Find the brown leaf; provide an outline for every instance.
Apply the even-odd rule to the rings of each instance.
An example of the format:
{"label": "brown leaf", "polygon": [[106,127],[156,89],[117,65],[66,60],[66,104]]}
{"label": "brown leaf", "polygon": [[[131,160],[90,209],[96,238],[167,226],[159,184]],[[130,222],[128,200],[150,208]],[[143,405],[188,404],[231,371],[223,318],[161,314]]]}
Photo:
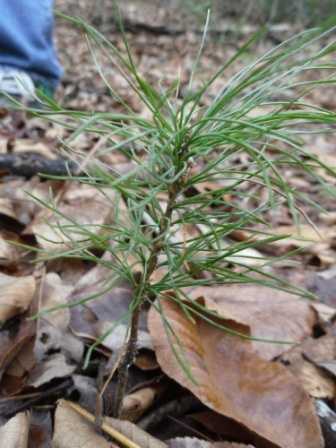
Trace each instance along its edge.
{"label": "brown leaf", "polygon": [[325,324],[330,324],[333,320],[336,314],[336,312],[335,308],[333,308],[322,303],[318,302],[313,302],[315,303],[311,303],[312,308],[316,311],[320,323]]}
{"label": "brown leaf", "polygon": [[52,448],[52,435],[53,427],[51,415],[49,409],[38,409],[34,408],[32,412],[32,418],[29,433],[29,443],[28,448]]}
{"label": "brown leaf", "polygon": [[69,377],[76,369],[76,365],[69,365],[66,361],[65,356],[59,353],[57,353],[50,356],[47,360],[37,363],[34,367],[27,381],[27,385],[37,388],[42,385],[48,383],[56,378],[62,378]]}
{"label": "brown leaf", "polygon": [[[116,419],[109,417],[105,417],[104,422],[112,428],[116,430],[132,441],[138,446],[142,448],[167,448],[167,445],[152,436],[134,424],[130,422],[123,420]],[[128,445],[125,443],[126,447]]]}
{"label": "brown leaf", "polygon": [[[73,240],[82,239],[78,234],[74,226],[72,221],[75,221],[80,226],[90,226],[90,232],[102,233],[101,225],[105,224],[111,214],[112,207],[111,202],[102,195],[97,194],[97,189],[93,187],[85,185],[76,185],[64,196],[63,201],[56,207],[62,216],[49,210],[38,215],[24,233],[34,233],[40,247],[51,252],[62,252],[68,250],[74,246]],[[59,230],[64,227],[64,230]]]}
{"label": "brown leaf", "polygon": [[126,420],[133,422],[138,421],[141,416],[152,407],[157,400],[162,396],[167,389],[170,384],[170,380],[168,381],[159,381],[145,387],[140,388],[133,392],[125,396],[122,403],[122,412],[121,419]]}
{"label": "brown leaf", "polygon": [[2,235],[0,235],[0,266],[11,267],[16,266],[21,254],[23,253],[24,249],[15,246],[9,243],[8,240],[17,242],[21,242],[15,234],[11,234],[7,232],[2,231]]}
{"label": "brown leaf", "polygon": [[83,419],[77,412],[70,408],[68,404],[64,400],[60,400],[56,409],[54,434],[53,439],[53,448],[70,448],[110,448],[110,443],[103,437],[96,432],[95,428]]}
{"label": "brown leaf", "polygon": [[31,340],[35,336],[36,328],[36,322],[27,322],[25,316],[22,316],[18,322],[16,323],[17,327],[14,327],[11,332],[0,332],[0,379],[3,373],[6,368],[13,360],[17,355]]}
{"label": "brown leaf", "polygon": [[[198,385],[189,379],[172,353],[160,315],[153,307],[149,314],[149,327],[160,366],[166,374],[191,391],[205,404],[214,410],[236,421],[249,429],[255,441],[265,447],[298,448],[316,448],[323,447],[323,441],[318,421],[310,398],[294,378],[282,365],[265,361],[255,354],[251,342],[219,329],[195,315],[195,324],[188,318],[177,303],[172,300],[162,298],[163,313],[183,347],[188,358],[191,374]],[[216,322],[227,327],[231,330],[247,334],[247,329],[245,325],[218,317]],[[180,353],[176,340],[172,338],[175,349]]]}
{"label": "brown leaf", "polygon": [[[228,315],[234,319],[247,324],[251,329],[251,336],[271,340],[290,341],[299,342],[312,333],[312,329],[315,322],[315,315],[310,306],[310,302],[285,292],[252,284],[242,285],[237,284],[213,287],[197,287],[187,289],[188,295],[192,300],[202,296],[212,299],[222,310],[221,314]],[[289,350],[292,345],[287,345],[256,342],[252,342],[255,350],[263,359],[270,360]]]}
{"label": "brown leaf", "polygon": [[[130,282],[125,279],[118,284],[118,285],[96,298],[76,307],[71,309],[71,329],[75,334],[96,339],[97,333],[93,327],[97,322],[108,320],[115,322],[128,311],[133,298],[132,294],[133,286]],[[98,265],[92,269],[76,283],[74,292],[71,301],[78,301],[93,295],[99,295],[102,291],[102,285],[110,275],[110,271],[106,266]],[[146,320],[141,315],[140,322],[140,329],[146,329]],[[104,254],[102,259],[107,262],[112,262],[110,254]]]}
{"label": "brown leaf", "polygon": [[31,417],[31,413],[19,413],[9,420],[5,425],[0,428],[0,446],[4,448],[27,448],[28,444],[29,429]]}
{"label": "brown leaf", "polygon": [[[62,308],[45,315],[40,319],[35,350],[37,357],[45,359],[48,353],[60,352],[65,355],[67,359],[79,361],[81,360],[84,348],[83,343],[69,330],[70,316],[70,308]],[[54,307],[58,307],[68,303],[72,292],[75,286],[65,284],[59,276],[55,273],[48,273],[45,278],[42,288],[42,303],[41,312]]]}
{"label": "brown leaf", "polygon": [[35,142],[29,139],[16,139],[14,143],[13,153],[33,153],[38,154],[45,157],[53,159],[56,159],[56,156],[44,143],[40,142]]}
{"label": "brown leaf", "polygon": [[[166,448],[166,444],[153,437],[130,422],[112,418],[105,417],[102,424],[100,425],[100,429],[112,437],[123,445],[135,448]],[[70,415],[69,410],[76,413],[79,416],[75,419],[78,427],[81,416],[93,424],[95,420],[95,416],[90,413],[80,406],[74,403],[63,400],[60,400],[58,407],[64,416]],[[55,448],[60,448],[61,446],[55,444]],[[90,444],[85,446],[91,447],[95,446]],[[62,445],[62,447],[66,447],[66,445]],[[75,447],[79,447],[79,445],[75,445]]]}
{"label": "brown leaf", "polygon": [[7,197],[3,198],[0,198],[0,214],[11,218],[18,221],[18,218],[13,207],[11,200]]}
{"label": "brown leaf", "polygon": [[5,374],[15,377],[19,378],[27,375],[27,373],[32,369],[36,362],[34,349],[35,347],[35,337],[23,346],[23,347],[17,355],[13,360],[7,369]]}
{"label": "brown leaf", "polygon": [[9,319],[25,311],[28,307],[34,295],[36,286],[34,276],[18,277],[13,277],[0,273],[0,326],[4,324]]}
{"label": "brown leaf", "polygon": [[335,356],[336,340],[335,335],[326,335],[317,339],[308,338],[299,346],[294,348],[289,352],[284,355],[282,359],[286,362],[286,366],[292,374],[296,376],[298,380],[309,394],[315,398],[333,399],[336,391],[334,379],[326,371],[331,371]]}

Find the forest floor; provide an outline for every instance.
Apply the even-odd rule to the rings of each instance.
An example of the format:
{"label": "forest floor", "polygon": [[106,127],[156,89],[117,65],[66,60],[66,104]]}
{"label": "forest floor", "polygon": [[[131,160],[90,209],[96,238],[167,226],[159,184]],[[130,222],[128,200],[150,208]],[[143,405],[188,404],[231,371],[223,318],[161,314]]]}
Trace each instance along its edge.
{"label": "forest floor", "polygon": [[[169,349],[164,331],[153,314],[147,326],[148,309],[141,313],[139,352],[135,365],[130,370],[128,393],[124,401],[122,421],[111,419],[116,374],[102,395],[103,384],[114,367],[123,346],[126,324],[121,325],[96,348],[86,371],[82,365],[88,347],[105,333],[127,311],[132,300],[132,286],[126,279],[99,298],[72,308],[64,308],[35,320],[26,320],[37,311],[82,300],[99,292],[109,273],[106,267],[81,260],[63,258],[31,264],[37,253],[9,244],[8,240],[48,251],[54,234],[45,222],[50,216],[44,207],[26,192],[47,203],[51,189],[63,213],[84,224],[109,224],[113,211],[111,202],[98,198],[92,186],[39,177],[33,167],[44,160],[49,167],[62,166],[60,148],[71,133],[67,126],[24,111],[0,109],[0,156],[4,157],[0,171],[0,287],[2,291],[0,302],[0,361],[1,383],[0,408],[0,447],[59,448],[81,447],[94,448],[118,446],[141,447],[306,448],[336,447],[336,343],[336,208],[334,199],[297,166],[287,167],[282,173],[289,185],[302,191],[322,208],[317,210],[308,202],[300,204],[304,217],[299,230],[293,225],[288,208],[284,206],[270,210],[266,217],[275,233],[293,236],[257,249],[260,256],[282,257],[285,253],[304,247],[292,257],[296,264],[284,260],[271,268],[271,273],[315,294],[318,300],[300,298],[279,290],[273,291],[255,284],[191,288],[188,292],[193,300],[202,297],[209,307],[248,327],[252,337],[302,342],[294,346],[262,343],[240,339],[205,323],[184,321],[186,346],[190,345],[202,359],[203,373],[195,372],[198,386],[184,376]],[[203,25],[189,20],[183,13],[144,1],[126,2],[121,8],[127,36],[139,73],[154,86],[168,86],[179,77],[182,95],[186,88],[202,37]],[[56,99],[65,109],[104,112],[125,112],[110,92],[95,66],[81,29],[58,17],[55,30],[59,58],[65,73]],[[257,25],[239,24],[234,17],[217,22],[213,19],[199,64],[197,83],[215,74],[258,29]],[[241,69],[299,30],[295,25],[279,24],[273,26],[217,79],[202,99],[202,106],[209,105],[224,83]],[[79,16],[95,25],[121,50],[122,40],[108,1],[98,8],[85,1],[67,2],[59,0],[55,5],[61,12]],[[142,118],[151,119],[148,111],[104,52],[94,46],[95,56],[105,76],[124,101]],[[336,134],[304,136],[304,149],[329,167],[336,167]],[[89,133],[82,133],[70,144],[75,152],[88,153],[98,146],[101,151],[109,145],[107,141]],[[332,87],[322,87],[307,94],[307,101],[336,113],[336,95],[331,93]],[[115,152],[108,162],[127,172],[129,162],[125,154]],[[329,187],[336,188],[336,178],[321,169],[320,175]],[[166,311],[173,321],[176,310],[167,300]],[[104,426],[95,426],[90,420],[104,415]],[[211,192],[217,189],[216,182],[198,186]],[[20,173],[14,169],[25,161],[29,164]],[[239,241],[247,236],[238,232],[230,237]],[[240,163],[246,155],[240,154],[234,163]],[[11,157],[12,165],[5,167]]]}

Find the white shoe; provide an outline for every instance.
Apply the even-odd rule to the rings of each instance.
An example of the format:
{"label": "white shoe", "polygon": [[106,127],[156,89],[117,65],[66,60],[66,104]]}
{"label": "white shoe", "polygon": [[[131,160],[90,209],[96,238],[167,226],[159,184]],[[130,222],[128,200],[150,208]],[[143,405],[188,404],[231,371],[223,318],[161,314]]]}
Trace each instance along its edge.
{"label": "white shoe", "polygon": [[35,90],[35,86],[30,76],[25,72],[21,70],[9,68],[4,68],[0,67],[0,93],[4,92],[10,95],[19,96],[24,99],[28,99],[34,96]]}

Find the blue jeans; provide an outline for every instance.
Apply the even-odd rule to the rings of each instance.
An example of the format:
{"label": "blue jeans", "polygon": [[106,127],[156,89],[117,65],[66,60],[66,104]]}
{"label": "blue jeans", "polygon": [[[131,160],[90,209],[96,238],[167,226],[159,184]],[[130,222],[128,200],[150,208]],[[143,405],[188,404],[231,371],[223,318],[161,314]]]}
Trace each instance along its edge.
{"label": "blue jeans", "polygon": [[53,33],[54,23],[52,11],[52,0],[0,0],[0,66],[10,67],[23,70],[29,74],[36,85],[41,84],[49,88],[56,88],[60,80],[62,73],[62,69],[56,58],[56,52],[53,40]]}

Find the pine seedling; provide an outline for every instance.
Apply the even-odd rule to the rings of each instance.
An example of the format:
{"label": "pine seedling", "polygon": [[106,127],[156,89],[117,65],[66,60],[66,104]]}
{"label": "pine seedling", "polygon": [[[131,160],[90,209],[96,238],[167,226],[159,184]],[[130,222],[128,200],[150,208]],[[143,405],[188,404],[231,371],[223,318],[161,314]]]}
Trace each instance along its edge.
{"label": "pine seedling", "polygon": [[[126,278],[134,285],[133,300],[128,312],[117,324],[128,318],[127,343],[118,369],[118,385],[115,403],[115,417],[120,416],[122,400],[125,394],[128,368],[133,364],[137,351],[139,312],[146,303],[155,307],[161,314],[166,333],[174,354],[187,375],[192,377],[182,346],[176,351],[175,335],[161,308],[160,297],[165,296],[178,303],[192,321],[194,313],[205,314],[204,308],[189,298],[184,289],[197,285],[218,285],[253,282],[260,285],[285,290],[302,297],[313,297],[306,292],[272,275],[269,266],[274,260],[267,257],[261,258],[258,267],[246,257],[246,251],[270,244],[284,237],[274,234],[266,219],[267,211],[286,203],[295,222],[298,226],[302,200],[313,202],[288,184],[282,174],[284,165],[299,167],[334,197],[335,193],[321,176],[321,169],[334,177],[334,171],[304,150],[300,136],[309,133],[333,133],[336,125],[336,113],[306,102],[305,97],[312,89],[335,83],[335,64],[326,57],[336,49],[335,41],[308,57],[305,52],[310,46],[331,36],[336,28],[332,22],[292,37],[242,69],[229,80],[225,81],[210,105],[201,107],[203,97],[215,81],[262,36],[266,28],[260,30],[210,79],[197,89],[195,80],[198,64],[206,34],[205,30],[186,93],[181,100],[179,79],[166,91],[160,86],[152,86],[140,75],[133,59],[120,17],[119,22],[125,48],[124,54],[94,28],[78,19],[66,18],[84,29],[88,37],[88,45],[97,69],[114,97],[124,106],[125,113],[68,111],[58,107],[50,112],[38,112],[48,119],[61,123],[74,131],[63,147],[69,157],[82,165],[81,173],[62,178],[96,186],[97,195],[102,195],[110,201],[115,210],[113,225],[98,226],[83,225],[62,214],[55,204],[51,194],[50,203],[41,203],[54,212],[54,219],[48,224],[62,234],[62,243],[66,242],[66,249],[60,253],[58,247],[44,255],[44,261],[58,257],[79,258],[107,266],[111,273],[102,294]],[[104,48],[150,114],[150,119],[142,118],[127,105],[106,78],[92,50],[92,43]],[[100,151],[87,163],[86,155],[72,150],[72,141],[83,131],[107,138],[108,149]],[[128,157],[132,167],[126,174],[101,161],[105,153],[121,151]],[[247,232],[250,236],[239,242],[223,243],[236,230]],[[198,192],[197,186],[204,182],[218,182],[218,190]],[[110,252],[114,261],[105,261],[94,254],[96,248]],[[240,154],[248,154],[248,162],[231,163]],[[103,339],[107,332],[88,351],[86,365],[93,350]],[[187,230],[190,225],[202,230],[190,235]],[[307,72],[317,73],[305,80],[300,76]],[[283,100],[285,91],[293,92],[289,100]],[[254,190],[263,192],[262,200]],[[142,274],[139,280],[135,274],[140,270]],[[248,337],[238,333],[236,337]],[[75,306],[83,301],[66,306]]]}

